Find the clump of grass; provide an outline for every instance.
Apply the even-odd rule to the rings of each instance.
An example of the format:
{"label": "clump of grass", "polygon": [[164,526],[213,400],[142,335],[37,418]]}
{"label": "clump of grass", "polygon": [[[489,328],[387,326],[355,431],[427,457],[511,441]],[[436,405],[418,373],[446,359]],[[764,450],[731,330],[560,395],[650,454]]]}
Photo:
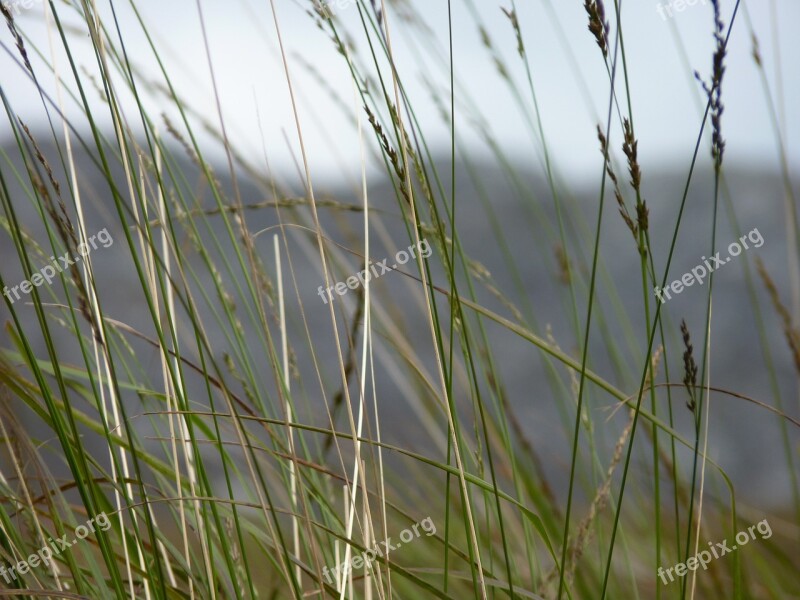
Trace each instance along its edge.
{"label": "clump of grass", "polygon": [[[88,3],[48,5],[50,33],[70,59],[71,82],[2,4],[20,67],[15,79],[56,86],[55,101],[40,95],[54,128],[41,134],[3,97],[14,156],[0,156],[0,217],[13,249],[0,266],[0,287],[49,256],[75,252],[100,216],[116,234],[116,246],[33,290],[27,303],[6,302],[5,340],[0,349],[0,562],[8,568],[103,511],[113,523],[46,564],[5,583],[17,597],[172,598],[604,598],[651,597],[782,598],[795,593],[796,556],[778,533],[766,556],[716,563],[707,577],[662,591],[656,569],[685,558],[701,525],[718,539],[737,529],[737,489],[725,469],[731,462],[712,463],[701,429],[703,394],[708,355],[697,359],[687,324],[682,322],[684,380],[695,422],[687,432],[672,415],[670,370],[678,331],[649,291],[670,269],[687,193],[674,220],[656,225],[675,232],[665,260],[650,245],[651,224],[632,102],[638,81],[629,78],[621,4],[614,2],[613,32],[602,0],[585,0],[590,35],[600,49],[610,88],[594,92],[608,105],[607,122],[596,129],[601,151],[596,229],[589,231],[574,183],[564,176],[547,134],[550,122],[532,66],[542,50],[532,38],[525,6],[501,7],[512,29],[496,39],[473,1],[448,3],[447,51],[437,50],[435,33],[413,4],[359,0],[346,15],[309,0],[306,16],[323,32],[352,78],[353,99],[337,98],[361,150],[353,191],[324,191],[307,160],[308,110],[295,103],[298,68],[335,94],[313,59],[289,60],[279,9],[269,5],[285,77],[273,87],[289,89],[300,176],[272,171],[275,140],[265,139],[260,159],[233,142],[221,101],[209,116],[178,92],[157,43],[147,47],[161,70],[143,75],[129,58],[127,36],[151,32],[136,10],[138,32]],[[515,159],[459,84],[452,23],[468,23],[496,69],[495,87],[508,89],[542,164]],[[530,233],[523,258],[505,240],[505,219],[463,133],[472,127],[505,177]],[[603,252],[603,203],[609,182],[624,225],[636,239],[641,281],[612,281]],[[713,1],[715,47],[710,84],[703,83],[711,116],[715,187],[723,180],[722,95],[727,37],[719,2]],[[321,304],[315,293],[424,238],[436,251],[392,268],[392,279],[361,283],[358,292]],[[437,529],[353,571],[331,577],[334,567],[430,516]],[[479,198],[491,236],[467,241],[461,209],[468,184]],[[800,373],[800,341],[776,283],[758,266]],[[449,155],[443,161],[417,107],[433,100],[450,134]],[[532,259],[549,260],[555,311],[525,284]],[[429,83],[430,97],[416,97],[395,52],[410,52]],[[502,274],[487,269],[483,252],[497,245],[507,261]],[[86,39],[94,52],[96,66],[74,65],[75,50]],[[641,284],[641,320],[619,299]],[[543,404],[556,410],[548,426],[558,445],[540,437]],[[365,172],[378,164],[387,192],[377,196]],[[726,492],[702,503],[706,463],[710,479]],[[215,51],[198,4],[209,75]],[[529,183],[530,172],[545,182],[552,213]],[[797,426],[783,411],[756,400],[764,414]],[[597,409],[612,403],[622,418],[597,419]],[[67,14],[80,20],[80,42],[63,23]],[[105,260],[130,275],[122,282],[102,266]],[[562,27],[546,1],[544,15],[557,31]],[[79,108],[73,121],[64,118],[69,101]],[[507,374],[525,371],[524,390]],[[213,150],[226,158],[225,168],[208,159]],[[506,344],[520,364],[504,365]],[[586,37],[585,21],[567,31]],[[123,285],[128,304],[113,303]],[[648,435],[635,438],[640,418]]]}

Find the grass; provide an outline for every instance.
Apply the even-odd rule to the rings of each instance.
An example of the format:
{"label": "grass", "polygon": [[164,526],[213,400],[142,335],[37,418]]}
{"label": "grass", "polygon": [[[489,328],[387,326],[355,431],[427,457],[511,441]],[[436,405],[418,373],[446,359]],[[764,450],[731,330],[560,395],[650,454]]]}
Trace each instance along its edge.
{"label": "grass", "polygon": [[[0,79],[9,143],[0,160],[0,217],[10,253],[0,266],[3,291],[33,277],[51,257],[74,256],[105,225],[114,235],[113,246],[98,248],[19,301],[5,293],[4,341],[0,350],[0,559],[19,576],[0,580],[0,595],[27,598],[604,598],[800,598],[796,573],[800,499],[797,474],[798,407],[786,392],[785,362],[799,370],[797,219],[780,76],[775,90],[745,2],[710,3],[708,26],[714,41],[710,70],[695,75],[697,140],[666,219],[651,217],[653,191],[639,151],[659,141],[639,138],[634,117],[637,85],[624,33],[631,29],[623,1],[586,0],[582,27],[565,29],[549,0],[541,13],[554,31],[595,114],[598,152],[589,212],[559,162],[539,78],[530,12],[511,0],[501,32],[484,27],[478,4],[447,1],[446,21],[433,28],[414,4],[359,1],[341,12],[310,1],[298,5],[325,35],[350,77],[351,96],[341,96],[312,61],[290,54],[284,22],[289,6],[271,0],[255,8],[268,24],[283,73],[273,87],[288,100],[292,117],[282,131],[297,168],[289,175],[274,168],[276,149],[259,115],[260,153],[236,144],[214,57],[225,49],[209,37],[207,7],[200,0],[190,7],[205,45],[194,65],[208,74],[216,112],[207,114],[180,91],[151,27],[131,1],[133,21],[121,19],[117,5],[74,0],[44,7],[52,47],[44,48],[12,7],[2,9],[9,30],[0,41],[18,69]],[[741,255],[746,289],[737,290],[759,334],[745,349],[770,382],[759,398],[730,389],[711,369],[715,347],[714,275],[702,289],[703,320],[689,323],[650,292],[674,279],[688,204],[710,151],[712,188],[703,190],[707,252],[715,254],[722,214],[737,237],[750,228],[730,187],[725,156],[726,96],[729,39],[750,34],[754,62],[777,145],[786,235],[789,272]],[[728,473],[737,457],[719,456],[713,427],[724,405],[746,405],[753,421],[779,439],[784,458],[771,475],[790,480],[792,502],[778,508],[740,501],[742,481]],[[511,96],[536,157],[513,156],[459,79],[468,67],[455,52],[455,27],[474,27],[498,75],[492,84]],[[352,189],[328,189],[314,174],[309,129],[326,127],[304,105],[308,78],[327,91],[358,144]],[[657,573],[766,518],[775,533],[665,587]],[[434,251],[325,304],[315,294],[424,239]],[[333,569],[429,517],[437,530],[339,578]],[[103,512],[111,524],[25,573],[19,563]],[[38,127],[26,122],[5,91],[12,80],[37,89],[45,119]],[[636,271],[620,282],[605,249],[613,235],[625,235]],[[531,260],[549,265],[555,309],[530,292]],[[530,234],[524,258],[512,249],[508,208],[495,201],[506,195]],[[424,81],[430,97],[415,97],[403,64],[409,57],[429,66]],[[418,109],[431,100],[438,107],[448,140],[445,152]],[[598,43],[591,63],[579,64],[568,45],[581,35]],[[142,38],[158,71],[144,73],[126,40]],[[486,248],[463,233],[480,209]],[[492,274],[484,264],[494,243],[505,271]],[[584,69],[598,70],[608,84],[600,90],[583,81]],[[87,39],[95,64],[83,65],[75,50]],[[506,191],[482,175],[481,164],[492,164]],[[678,29],[670,22],[678,56],[687,57]],[[522,389],[513,368],[526,368]]]}

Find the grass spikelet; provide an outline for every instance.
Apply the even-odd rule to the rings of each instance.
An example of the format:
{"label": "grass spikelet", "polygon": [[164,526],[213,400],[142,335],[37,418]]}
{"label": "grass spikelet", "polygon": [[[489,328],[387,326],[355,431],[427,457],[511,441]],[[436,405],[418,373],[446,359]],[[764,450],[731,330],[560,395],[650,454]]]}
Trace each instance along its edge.
{"label": "grass spikelet", "polygon": [[782,302],[775,283],[769,274],[762,260],[757,257],[756,262],[757,269],[767,291],[771,301],[783,325],[783,331],[792,355],[796,369],[800,374],[800,332],[794,324],[789,310]]}
{"label": "grass spikelet", "polygon": [[[630,183],[636,195],[636,203],[635,207],[637,218],[637,224],[635,230],[635,237],[639,238],[639,234],[645,234],[649,229],[649,210],[646,205],[646,201],[642,198],[641,183],[642,178],[641,169],[638,160],[638,142],[635,137],[630,119],[626,118],[623,121],[624,140],[623,143],[623,151],[627,159],[629,173],[631,178]],[[639,241],[639,250],[641,255],[645,257],[647,250],[644,239]]]}
{"label": "grass spikelet", "polygon": [[394,149],[385,133],[383,128],[369,107],[364,106],[370,124],[373,128],[380,142],[381,146],[389,159],[399,182],[401,193],[408,204],[411,205],[411,199],[408,191],[406,188],[406,171],[398,152]]}
{"label": "grass spikelet", "polygon": [[[36,159],[45,171],[49,181],[58,199],[58,206],[57,208],[47,187],[29,166],[29,175],[32,182],[42,200],[46,211],[50,217],[62,242],[72,256],[77,256],[79,243],[78,237],[61,195],[61,187],[54,175],[52,169],[27,125],[19,119],[20,125],[33,147]],[[69,267],[70,275],[78,292],[78,301],[80,312],[91,327],[98,342],[102,343],[102,337],[99,333],[97,324],[92,315],[87,293],[77,264],[73,262]]]}
{"label": "grass spikelet", "polygon": [[717,174],[721,168],[725,146],[725,142],[721,133],[721,119],[724,109],[721,99],[721,87],[725,71],[724,60],[726,55],[724,27],[721,17],[719,0],[711,0],[714,12],[714,30],[715,50],[712,61],[712,75],[710,84],[706,83],[697,71],[694,76],[701,84],[709,100],[712,126],[712,148],[711,152]]}
{"label": "grass spikelet", "polygon": [[605,12],[603,0],[585,0],[584,7],[588,15],[589,21],[588,29],[594,37],[603,54],[604,58],[607,58],[609,45],[609,24],[605,17]]}
{"label": "grass spikelet", "polygon": [[517,14],[515,9],[510,10],[503,7],[500,8],[509,20],[514,30],[517,42],[517,51],[521,58],[525,59],[525,50]]}
{"label": "grass spikelet", "polygon": [[606,171],[613,185],[615,197],[621,217],[637,242],[638,244],[638,231],[637,226],[632,218],[625,202],[620,188],[619,181],[616,175],[611,162],[607,140],[599,124],[597,126],[597,134],[600,144],[606,167]]}
{"label": "grass spikelet", "polygon": [[686,406],[694,413],[696,409],[696,395],[695,390],[697,383],[697,378],[698,368],[693,355],[693,346],[688,326],[683,319],[680,327],[685,350],[683,355],[684,367],[684,377],[683,382],[689,395],[689,399]]}
{"label": "grass spikelet", "polygon": [[630,183],[633,189],[639,194],[641,191],[641,170],[638,161],[638,142],[634,136],[631,124],[628,118],[624,118],[623,123],[624,135],[623,150],[628,162],[628,166],[631,179]]}
{"label": "grass spikelet", "polygon": [[15,41],[15,44],[21,56],[26,67],[32,76],[34,74],[23,39],[17,29],[16,24],[9,8],[5,3],[0,3],[0,12],[4,17],[8,27]]}

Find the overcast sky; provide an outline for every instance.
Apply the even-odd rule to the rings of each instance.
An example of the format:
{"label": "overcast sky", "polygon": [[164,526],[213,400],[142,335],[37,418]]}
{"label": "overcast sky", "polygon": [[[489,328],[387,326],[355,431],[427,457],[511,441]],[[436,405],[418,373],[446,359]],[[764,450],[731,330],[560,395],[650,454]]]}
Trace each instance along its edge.
{"label": "overcast sky", "polygon": [[[705,0],[661,16],[655,0],[627,0],[621,5],[641,163],[654,169],[663,164],[686,166],[700,125],[693,68],[708,76],[713,48],[711,5]],[[549,0],[520,1],[516,2],[548,143],[559,171],[569,176],[595,176],[599,157],[594,126],[607,112],[608,80],[597,48],[587,28],[587,19],[581,0]],[[299,148],[269,0],[201,0],[223,113],[233,142],[256,158],[266,150],[273,167],[293,169]],[[751,55],[750,23],[757,34],[773,94],[781,93],[778,118],[785,121],[784,137],[792,165],[796,164],[800,94],[797,59],[800,43],[788,25],[800,22],[800,3],[793,0],[750,0],[739,13],[731,38],[723,96],[725,108],[723,127],[728,143],[726,159],[778,167],[776,140],[759,75]],[[353,112],[353,88],[344,61],[306,13],[311,0],[274,0],[289,58],[289,67],[300,98],[300,117],[314,177],[359,174],[359,140],[351,123],[304,64],[310,63]],[[524,95],[526,116],[500,78],[463,0],[453,0],[454,40],[459,117],[467,117],[465,106],[474,104],[511,158],[540,164],[541,156],[524,119],[533,117],[529,87],[510,24],[500,7],[510,7],[511,1],[476,0],[481,19]],[[188,104],[210,119],[218,120],[196,0],[142,0],[135,4],[162,55],[172,81]],[[414,3],[443,53],[439,56],[420,45],[417,30],[410,44],[409,28],[390,11],[394,50],[398,66],[430,144],[444,152],[449,148],[449,132],[426,86],[432,82],[446,98],[448,83],[446,68],[447,1],[419,0]],[[33,85],[7,54],[16,52],[5,26],[1,34],[0,81],[18,116],[35,125],[44,125],[44,112]],[[114,1],[129,56],[149,77],[163,81],[129,3]],[[42,1],[16,0],[33,6],[19,9],[20,25],[43,54],[50,55]],[[358,8],[345,0],[338,17],[351,31],[362,60],[369,51],[359,30]],[[98,69],[86,35],[74,34],[77,63],[96,75]],[[486,149],[466,118],[458,119],[458,140],[478,156]],[[176,114],[164,99],[150,96],[146,101],[154,116],[165,109],[174,119]],[[53,78],[39,61],[33,61],[45,89],[53,92]],[[553,13],[566,36],[575,64],[553,26]],[[72,103],[67,111],[80,129],[84,123]],[[724,21],[729,23],[734,1],[723,1]],[[776,76],[778,47],[783,71],[781,91]],[[57,51],[58,66],[66,77],[67,58]],[[134,127],[138,122],[130,100],[126,112]],[[111,15],[107,0],[96,0],[106,17]],[[684,65],[676,36],[682,40],[689,66]],[[64,19],[77,25],[75,16]]]}

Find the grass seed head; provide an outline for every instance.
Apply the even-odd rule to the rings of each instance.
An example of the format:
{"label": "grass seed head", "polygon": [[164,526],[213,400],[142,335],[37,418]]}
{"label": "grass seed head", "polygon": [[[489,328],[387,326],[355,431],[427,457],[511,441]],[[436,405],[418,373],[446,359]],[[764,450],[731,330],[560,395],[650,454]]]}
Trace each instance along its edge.
{"label": "grass seed head", "polygon": [[605,12],[604,5],[602,0],[585,0],[584,6],[589,18],[589,23],[588,28],[595,38],[598,45],[603,53],[604,58],[608,56],[609,23],[605,18]]}
{"label": "grass seed head", "polygon": [[697,376],[698,368],[693,356],[693,347],[689,330],[684,319],[681,323],[681,329],[685,350],[683,355],[685,372],[683,382],[686,387],[689,394],[689,399],[686,406],[694,413],[696,408],[695,393],[695,389],[697,382]]}

